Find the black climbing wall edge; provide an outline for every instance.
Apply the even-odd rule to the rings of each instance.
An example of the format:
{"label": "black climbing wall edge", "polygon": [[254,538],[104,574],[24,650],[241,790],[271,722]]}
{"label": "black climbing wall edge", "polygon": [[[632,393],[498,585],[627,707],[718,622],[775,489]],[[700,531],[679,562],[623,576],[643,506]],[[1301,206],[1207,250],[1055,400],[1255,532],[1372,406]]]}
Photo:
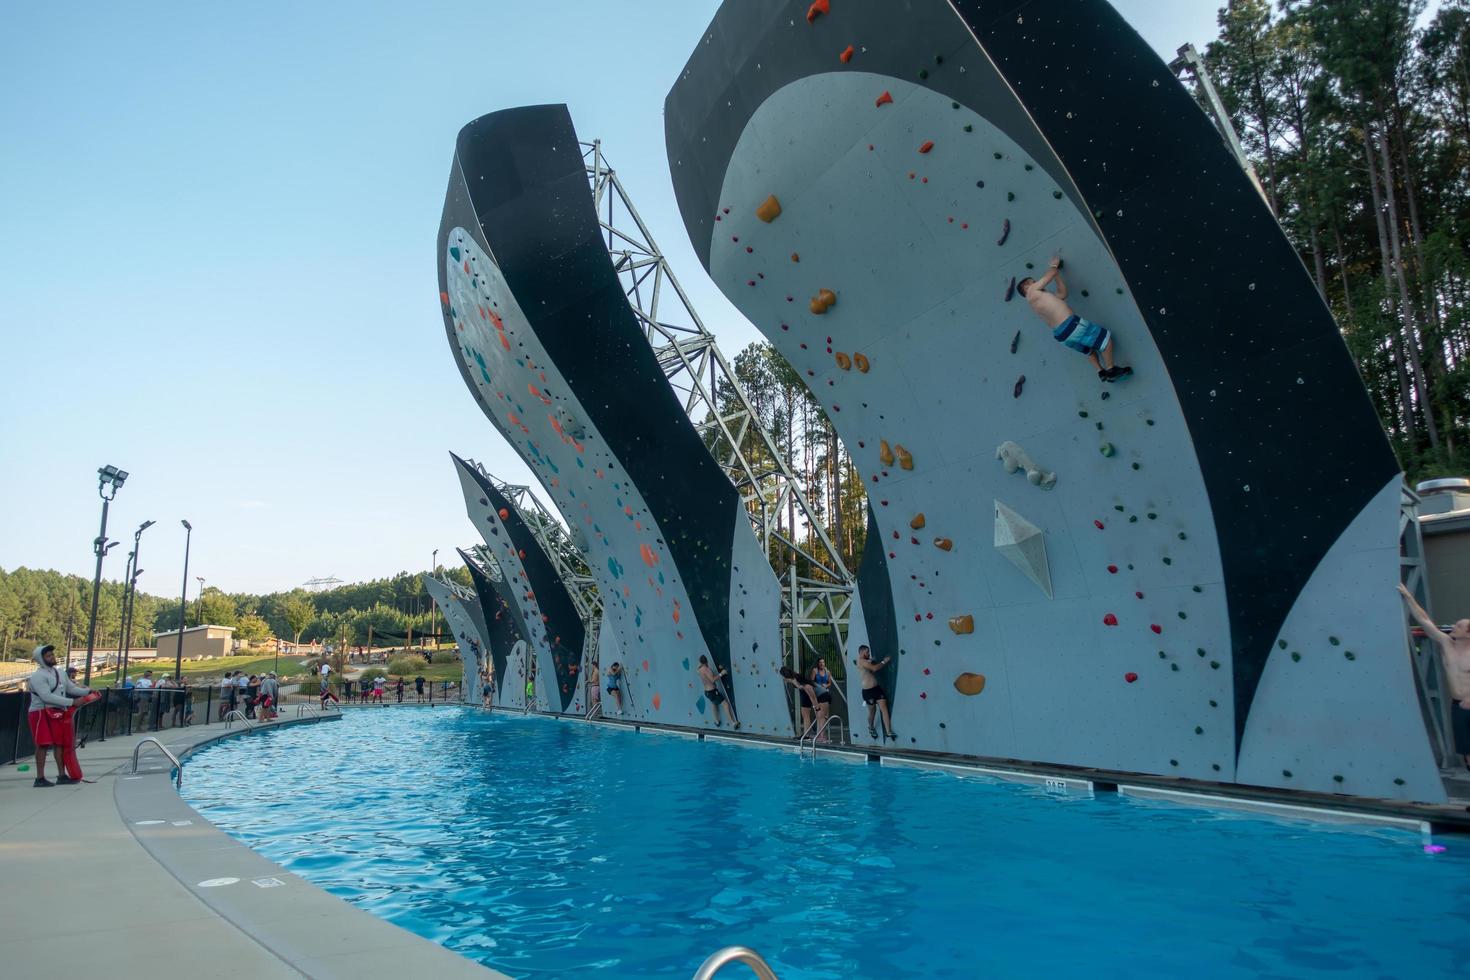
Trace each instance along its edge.
{"label": "black climbing wall edge", "polygon": [[[903,652],[899,646],[896,613],[884,544],[870,501],[867,506],[866,543],[857,576],[858,589],[871,652],[874,660],[892,657],[892,663],[876,674],[888,695],[890,714],[897,715],[896,696],[899,658]],[[849,652],[850,662],[856,664],[857,650]]]}
{"label": "black climbing wall edge", "polygon": [[[1334,320],[1288,240],[1210,123],[1158,56],[1104,0],[912,0],[906,3],[848,3],[840,8],[844,35],[867,39],[862,70],[909,80],[969,106],[1003,130],[1053,176],[1110,247],[1163,357],[1196,447],[1221,551],[1231,631],[1236,755],[1271,646],[1293,604],[1329,548],[1399,468]],[[708,270],[714,214],[732,152],[754,113],[769,96],[799,78],[835,71],[831,39],[818,30],[791,30],[798,6],[784,0],[724,3],[665,101],[665,130],[673,181],[687,231]]]}
{"label": "black climbing wall edge", "polygon": [[517,625],[517,618],[510,607],[509,599],[501,593],[496,583],[480,570],[476,562],[465,552],[458,551],[469,570],[485,621],[486,629],[482,635],[494,668],[496,689],[498,693],[506,678],[506,667],[511,648],[523,638]]}
{"label": "black climbing wall edge", "polygon": [[[602,240],[576,134],[564,104],[511,109],[485,115],[461,129],[438,241],[440,289],[448,290],[444,259],[449,233],[456,225],[467,229],[494,259],[536,335],[589,418],[646,503],[681,578],[707,649],[717,665],[733,671],[728,642],[732,546],[739,496],[702,441],[664,377],[626,299]],[[459,348],[451,316],[445,310],[445,327],[453,350]],[[456,357],[468,385],[477,390],[464,362]],[[548,396],[565,403],[565,394],[547,389]]]}

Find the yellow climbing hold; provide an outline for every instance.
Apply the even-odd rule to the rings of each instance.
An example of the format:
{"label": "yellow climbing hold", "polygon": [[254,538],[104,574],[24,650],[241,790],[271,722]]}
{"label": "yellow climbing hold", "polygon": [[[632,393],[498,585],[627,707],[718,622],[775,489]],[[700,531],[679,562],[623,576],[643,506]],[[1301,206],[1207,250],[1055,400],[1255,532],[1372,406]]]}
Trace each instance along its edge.
{"label": "yellow climbing hold", "polygon": [[778,200],[774,195],[770,195],[756,210],[756,216],[764,222],[769,223],[773,221],[782,213],[782,208]]}
{"label": "yellow climbing hold", "polygon": [[952,550],[953,546],[952,540],[947,538],[935,538],[933,544],[938,548],[947,552]]}
{"label": "yellow climbing hold", "polygon": [[852,360],[846,353],[840,352],[836,352],[835,357],[838,367],[845,371],[850,370],[852,366]]}
{"label": "yellow climbing hold", "polygon": [[886,440],[880,440],[879,454],[880,462],[885,466],[892,466],[895,461],[895,457],[889,445]]}
{"label": "yellow climbing hold", "polygon": [[913,462],[911,454],[905,448],[900,445],[895,444],[893,451],[898,461],[898,465],[905,470],[913,470]]}
{"label": "yellow climbing hold", "polygon": [[949,627],[955,634],[964,635],[973,633],[974,629],[973,615],[966,614],[961,616],[953,617],[948,621]]}
{"label": "yellow climbing hold", "polygon": [[983,674],[968,672],[963,672],[956,677],[953,683],[956,690],[967,696],[979,695],[985,689],[986,679]]}
{"label": "yellow climbing hold", "polygon": [[853,354],[853,363],[861,373],[868,373],[870,366],[869,361],[865,355],[860,353]]}
{"label": "yellow climbing hold", "polygon": [[922,529],[926,523],[925,515],[921,512],[914,516],[910,523],[910,527],[915,530]]}
{"label": "yellow climbing hold", "polygon": [[823,288],[819,290],[817,295],[811,299],[809,306],[812,313],[816,315],[822,315],[837,302],[836,294],[830,289]]}

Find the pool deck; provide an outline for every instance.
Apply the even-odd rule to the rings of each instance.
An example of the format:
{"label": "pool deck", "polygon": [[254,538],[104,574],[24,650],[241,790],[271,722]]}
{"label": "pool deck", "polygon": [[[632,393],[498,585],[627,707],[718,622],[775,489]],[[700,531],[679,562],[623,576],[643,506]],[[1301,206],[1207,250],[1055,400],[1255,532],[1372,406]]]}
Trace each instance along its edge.
{"label": "pool deck", "polygon": [[[30,979],[96,975],[124,977],[183,975],[225,978],[317,977],[402,980],[405,976],[488,979],[502,975],[347,903],[288,872],[219,831],[181,799],[170,778],[170,763],[152,746],[145,751],[137,777],[129,774],[132,752],[146,734],[90,742],[78,755],[90,784],[34,788],[34,771],[0,766],[0,865],[5,871],[7,899],[0,917],[0,961],[5,975]],[[177,756],[222,737],[249,736],[240,725],[209,724],[152,733]],[[288,705],[280,722],[258,725],[257,730],[328,721],[332,716],[294,717],[295,707]],[[48,760],[47,775],[54,779],[54,761]]]}

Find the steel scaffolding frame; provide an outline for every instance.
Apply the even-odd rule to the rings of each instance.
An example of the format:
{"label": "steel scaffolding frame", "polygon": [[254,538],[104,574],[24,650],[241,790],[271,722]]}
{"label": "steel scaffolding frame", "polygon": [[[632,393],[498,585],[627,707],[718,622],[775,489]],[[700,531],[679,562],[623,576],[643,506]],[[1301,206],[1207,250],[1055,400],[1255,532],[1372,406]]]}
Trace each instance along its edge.
{"label": "steel scaffolding frame", "polygon": [[[600,139],[580,145],[605,244],[628,301],[659,364],[689,418],[740,495],[748,517],[782,587],[781,628],[787,633],[792,666],[799,669],[802,644],[819,654],[811,636],[829,631],[840,657],[845,652],[855,581],[805,494],[791,466],[762,422],[710,331],[704,325],[602,151]],[[783,510],[797,514],[808,530],[807,542],[797,541],[794,527],[782,530],[779,518]],[[795,559],[784,569],[772,556],[772,541]]]}

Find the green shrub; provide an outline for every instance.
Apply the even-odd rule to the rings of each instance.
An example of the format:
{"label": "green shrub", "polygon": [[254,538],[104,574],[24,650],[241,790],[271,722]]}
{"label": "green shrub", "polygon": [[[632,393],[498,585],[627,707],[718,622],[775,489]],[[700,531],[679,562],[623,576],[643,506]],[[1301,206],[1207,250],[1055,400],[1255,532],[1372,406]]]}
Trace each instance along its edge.
{"label": "green shrub", "polygon": [[391,660],[387,667],[387,673],[392,675],[403,676],[410,680],[427,669],[428,665],[424,658],[416,656],[403,656]]}

